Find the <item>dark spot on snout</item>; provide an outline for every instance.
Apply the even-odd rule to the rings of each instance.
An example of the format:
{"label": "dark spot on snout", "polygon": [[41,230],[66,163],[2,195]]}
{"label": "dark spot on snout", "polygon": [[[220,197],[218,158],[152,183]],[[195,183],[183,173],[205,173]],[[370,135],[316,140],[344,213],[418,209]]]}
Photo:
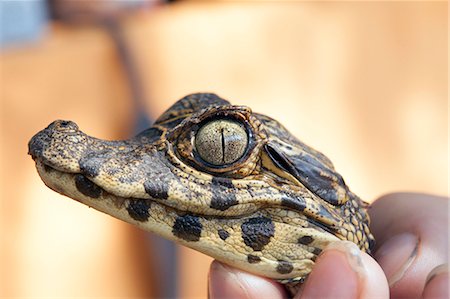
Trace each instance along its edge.
{"label": "dark spot on snout", "polygon": [[213,177],[211,184],[211,188],[212,196],[210,206],[213,209],[222,211],[226,210],[232,206],[238,204],[234,191],[234,187],[231,179],[218,177]]}
{"label": "dark spot on snout", "polygon": [[144,184],[144,188],[146,193],[152,197],[154,199],[162,199],[164,200],[168,198],[168,187],[166,183],[158,180],[152,179],[154,180],[147,180]]}
{"label": "dark spot on snout", "polygon": [[229,237],[229,233],[225,230],[223,229],[219,229],[218,232],[219,237],[223,240],[225,240]]}
{"label": "dark spot on snout", "polygon": [[186,214],[188,215],[179,216],[177,217],[173,226],[172,233],[177,237],[186,241],[199,241],[203,227],[198,217],[192,215]]}
{"label": "dark spot on snout", "polygon": [[316,247],[316,249],[315,247],[312,253],[316,255],[316,256],[320,254],[322,251],[322,249]]}
{"label": "dark spot on snout", "polygon": [[248,262],[251,264],[259,263],[261,260],[261,258],[257,256],[249,254],[247,257]]}
{"label": "dark spot on snout", "polygon": [[242,235],[245,244],[250,247],[255,251],[260,251],[269,243],[275,232],[275,228],[274,224],[271,219],[262,216],[248,219],[241,225]]}
{"label": "dark spot on snout", "polygon": [[311,243],[314,239],[310,236],[304,235],[306,236],[303,236],[298,239],[298,243],[300,244],[307,245]]}
{"label": "dark spot on snout", "polygon": [[281,260],[280,261],[279,259],[278,264],[276,268],[276,271],[281,274],[288,274],[292,272],[293,268],[293,267],[292,263],[287,261]]}
{"label": "dark spot on snout", "polygon": [[84,195],[92,198],[96,198],[100,197],[102,190],[102,189],[84,176],[84,175],[79,174],[75,176],[75,184],[78,191]]}
{"label": "dark spot on snout", "polygon": [[147,200],[137,200],[131,199],[128,205],[127,209],[128,213],[133,219],[137,221],[144,222],[148,220],[150,215],[149,211],[151,203]]}

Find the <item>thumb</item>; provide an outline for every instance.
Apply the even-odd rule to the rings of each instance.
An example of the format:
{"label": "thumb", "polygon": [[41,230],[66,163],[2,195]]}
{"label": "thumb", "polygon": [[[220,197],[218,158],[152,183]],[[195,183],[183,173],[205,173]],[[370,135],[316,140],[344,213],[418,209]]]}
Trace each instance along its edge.
{"label": "thumb", "polygon": [[367,254],[361,251],[355,244],[348,241],[338,241],[330,244],[317,259],[316,264],[304,285],[295,298],[344,298],[348,299],[357,298],[389,298],[389,287],[385,276],[381,268],[375,260]]}

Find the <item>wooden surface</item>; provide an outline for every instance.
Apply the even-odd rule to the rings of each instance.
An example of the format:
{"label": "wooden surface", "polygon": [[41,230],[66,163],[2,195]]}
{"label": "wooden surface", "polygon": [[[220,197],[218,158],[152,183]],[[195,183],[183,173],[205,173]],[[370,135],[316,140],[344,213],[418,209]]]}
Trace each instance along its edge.
{"label": "wooden surface", "polygon": [[[184,94],[200,91],[213,91],[237,104],[243,104],[279,120],[303,141],[327,154],[353,191],[369,202],[388,192],[405,190],[446,194],[448,185],[447,20],[447,2],[367,3],[239,3],[207,4],[203,2],[182,2],[171,7],[136,14],[126,20],[125,27],[145,84],[149,114],[157,116]],[[45,39],[35,45],[4,51],[1,55],[1,135],[0,178],[1,196],[0,297],[148,297],[157,296],[158,286],[152,286],[152,277],[161,270],[151,268],[151,248],[146,248],[143,234],[127,225],[60,196],[46,188],[40,181],[26,152],[29,137],[56,118],[75,120],[88,133],[103,138],[122,138],[132,131],[132,115],[130,95],[110,40],[102,31],[93,27],[70,28],[55,24],[51,27]],[[211,258],[182,247],[179,273],[181,298],[206,298],[206,276]]]}

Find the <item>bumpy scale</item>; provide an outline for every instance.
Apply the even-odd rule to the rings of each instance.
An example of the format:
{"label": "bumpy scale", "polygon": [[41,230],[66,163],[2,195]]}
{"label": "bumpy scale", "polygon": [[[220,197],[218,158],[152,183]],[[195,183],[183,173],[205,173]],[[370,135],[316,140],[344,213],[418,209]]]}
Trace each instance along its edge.
{"label": "bumpy scale", "polygon": [[235,106],[213,94],[192,94],[178,101],[159,118],[153,126],[130,140],[118,141],[106,141],[91,137],[80,131],[74,122],[57,120],[35,135],[29,142],[29,152],[35,161],[39,174],[46,185],[52,189],[98,210],[209,255],[214,258],[243,270],[291,284],[301,281],[311,271],[317,256],[328,243],[338,240],[350,240],[369,253],[375,241],[369,230],[369,219],[366,211],[367,205],[350,191],[327,157],[298,140],[276,121],[264,115],[253,113],[248,107]]}

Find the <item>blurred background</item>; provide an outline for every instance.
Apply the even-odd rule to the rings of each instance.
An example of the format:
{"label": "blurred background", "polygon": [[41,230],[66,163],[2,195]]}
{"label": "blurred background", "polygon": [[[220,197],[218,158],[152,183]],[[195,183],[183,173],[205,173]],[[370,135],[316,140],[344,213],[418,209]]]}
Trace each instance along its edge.
{"label": "blurred background", "polygon": [[212,259],[188,249],[174,246],[118,220],[63,197],[45,187],[36,173],[33,162],[27,154],[27,143],[31,136],[56,119],[74,119],[87,134],[106,139],[127,138],[146,126],[174,102],[188,93],[204,91],[214,92],[236,104],[248,105],[255,111],[275,117],[300,139],[329,156],[352,190],[370,203],[385,192],[412,191],[448,195],[448,119],[447,2],[341,2],[337,3],[192,1],[92,1],[38,0],[34,1],[1,1],[0,6],[0,110],[1,116],[0,147],[0,296],[8,298],[120,297],[133,298],[206,298],[207,270]]}

